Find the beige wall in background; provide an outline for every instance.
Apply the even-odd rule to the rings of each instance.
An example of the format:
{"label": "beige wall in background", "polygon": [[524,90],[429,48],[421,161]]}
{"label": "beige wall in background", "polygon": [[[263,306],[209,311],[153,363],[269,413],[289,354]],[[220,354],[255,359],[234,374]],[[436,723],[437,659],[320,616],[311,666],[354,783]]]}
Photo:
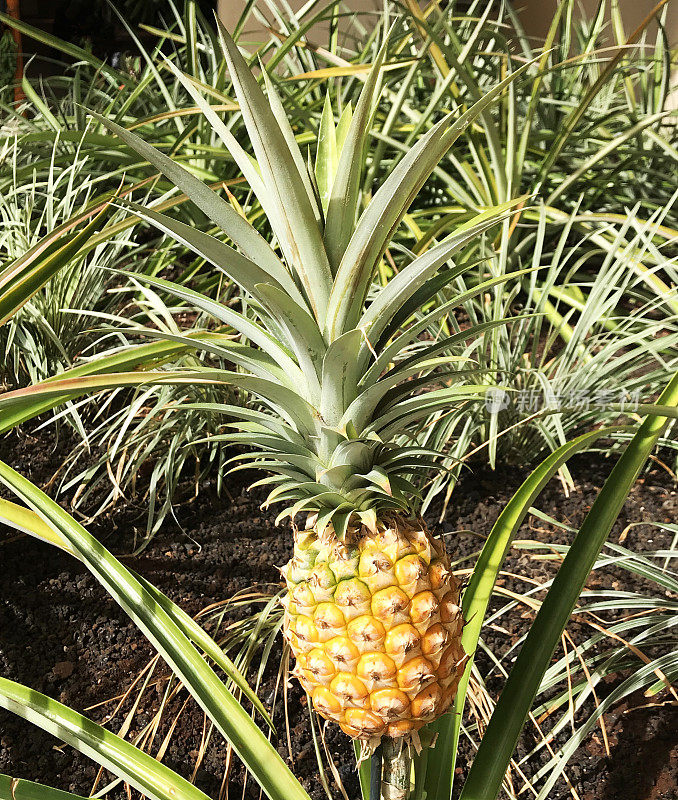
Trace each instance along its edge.
{"label": "beige wall in background", "polygon": [[[527,32],[531,35],[542,37],[546,34],[549,24],[558,5],[558,0],[514,0],[514,6],[520,10],[522,20]],[[655,7],[660,0],[618,0],[622,12],[627,36],[635,30]],[[678,44],[678,0],[668,0],[667,7],[667,30],[671,44]],[[589,16],[595,13],[598,6],[598,0],[579,0],[579,4]],[[648,28],[652,32],[653,24]]]}
{"label": "beige wall in background", "polygon": [[[559,0],[514,0],[514,6],[519,10],[528,34],[538,37],[544,37]],[[628,34],[632,32],[645,17],[656,5],[659,0],[619,0]],[[244,6],[245,0],[217,0],[220,17],[229,29],[234,26]],[[678,0],[668,0],[668,14],[667,27],[671,44],[678,44]],[[379,10],[382,6],[382,0],[345,0],[345,4],[350,8],[356,10]],[[580,4],[591,15],[597,7],[598,0],[580,0]],[[291,7],[296,10],[302,6],[306,0],[289,0]],[[259,0],[259,7],[264,9],[266,4],[263,0]]]}
{"label": "beige wall in background", "polygon": [[[241,14],[245,4],[245,0],[218,0],[217,5],[219,16],[229,30],[234,27]],[[361,11],[368,11],[373,10],[378,12],[383,6],[382,0],[344,0],[345,5],[352,10]],[[291,8],[296,11],[306,4],[307,0],[287,0]],[[252,32],[255,28],[255,20],[251,14],[246,30]],[[265,0],[258,0],[257,7],[266,13],[266,4]],[[265,15],[270,19],[271,17],[270,12]]]}

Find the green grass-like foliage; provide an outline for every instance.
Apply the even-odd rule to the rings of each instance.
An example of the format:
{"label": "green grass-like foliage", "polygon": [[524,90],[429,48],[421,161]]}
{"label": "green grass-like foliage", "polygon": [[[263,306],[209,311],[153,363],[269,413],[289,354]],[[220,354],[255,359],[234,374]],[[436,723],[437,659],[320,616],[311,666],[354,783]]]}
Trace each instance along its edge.
{"label": "green grass-like foliage", "polygon": [[[323,99],[316,164],[309,170],[272,79],[263,74],[264,91],[225,30],[219,40],[232,77],[240,118],[249,133],[253,153],[246,152],[221,114],[206,101],[200,79],[165,62],[246,179],[265,215],[252,226],[238,202],[217,195],[194,164],[188,169],[109,116],[92,113],[114,152],[135,152],[181,192],[209,223],[197,225],[152,206],[120,200],[134,214],[189,249],[239,287],[239,302],[225,303],[191,287],[155,275],[127,273],[142,283],[195,307],[229,331],[195,328],[182,332],[136,325],[135,332],[151,340],[90,361],[29,387],[0,395],[0,427],[4,431],[60,404],[104,389],[188,384],[237,388],[260,404],[205,403],[202,410],[230,414],[239,432],[222,435],[221,442],[255,444],[247,462],[273,474],[271,500],[285,502],[284,516],[315,510],[321,528],[331,523],[340,535],[354,513],[370,526],[384,510],[417,510],[417,477],[437,467],[441,452],[410,443],[419,423],[452,406],[467,408],[484,391],[499,384],[498,357],[507,323],[504,283],[532,281],[541,264],[509,264],[516,208],[523,205],[493,122],[495,101],[516,91],[517,79],[542,66],[543,55],[513,71],[475,102],[473,84],[464,78],[469,101],[431,126],[428,118],[386,170],[363,159],[390,53],[388,44],[380,46],[351,111],[334,116],[333,98]],[[148,637],[271,798],[308,798],[275,750],[196,647],[205,651],[262,712],[260,704],[215,642],[158,591],[129,571],[56,503],[6,465],[0,463],[0,478],[29,508],[1,502],[2,520],[68,551],[83,562]],[[496,799],[518,735],[548,667],[554,648],[632,485],[678,408],[678,377],[673,377],[657,401],[639,410],[649,416],[635,431],[574,541],[522,647],[461,794],[464,800]],[[0,679],[0,704],[63,738],[151,798],[205,797],[154,759],[59,703],[11,681]],[[381,269],[386,248],[399,246],[397,231],[408,214],[413,199],[462,135],[472,144],[479,125],[488,138],[486,183],[498,189],[464,218],[459,216],[427,234],[430,247],[412,250],[396,273]],[[467,651],[473,652],[489,596],[515,531],[541,488],[572,453],[607,431],[598,431],[562,444],[526,481],[491,531],[463,601],[479,617],[465,631]],[[5,321],[76,254],[93,229],[48,240],[37,282],[0,281],[0,303],[6,302]],[[438,722],[439,744],[416,765],[415,794],[447,798],[452,784],[459,716]],[[434,341],[418,336],[441,318],[439,295],[446,312],[487,292],[493,313]],[[597,95],[589,88],[575,114],[566,116],[539,168],[539,187],[565,151],[565,134],[575,129]],[[451,32],[446,26],[431,55],[446,78],[461,72]],[[161,368],[175,353],[205,352],[236,367]],[[2,777],[0,795],[54,797],[54,791],[36,784],[15,784]],[[489,369],[455,349],[461,342],[481,342],[489,347]],[[489,237],[501,225],[489,273],[460,286],[471,269],[487,262]],[[655,230],[649,238],[632,239],[628,258],[655,245]],[[656,270],[638,269],[645,286],[657,293]],[[548,288],[527,284],[542,309]],[[610,304],[604,323],[618,324]],[[534,308],[521,316],[533,321]],[[463,709],[463,687],[456,707]]]}

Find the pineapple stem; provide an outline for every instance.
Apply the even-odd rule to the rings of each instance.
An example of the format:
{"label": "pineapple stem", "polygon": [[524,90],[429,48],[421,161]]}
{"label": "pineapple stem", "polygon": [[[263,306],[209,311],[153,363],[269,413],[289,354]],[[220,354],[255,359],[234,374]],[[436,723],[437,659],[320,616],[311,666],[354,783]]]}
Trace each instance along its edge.
{"label": "pineapple stem", "polygon": [[380,800],[404,800],[408,797],[410,785],[410,764],[411,760],[408,746],[404,744],[402,738],[396,739],[384,737],[382,743],[383,770]]}
{"label": "pineapple stem", "polygon": [[382,770],[382,746],[381,742],[372,755],[370,761],[370,800],[380,800],[381,796]]}

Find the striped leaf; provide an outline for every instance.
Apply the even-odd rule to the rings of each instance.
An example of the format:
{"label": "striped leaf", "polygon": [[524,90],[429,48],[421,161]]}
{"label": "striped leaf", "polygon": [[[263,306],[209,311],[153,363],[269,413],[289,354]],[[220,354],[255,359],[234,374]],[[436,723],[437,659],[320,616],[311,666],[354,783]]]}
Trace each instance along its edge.
{"label": "striped leaf", "polygon": [[[7,465],[0,461],[0,480],[28,505],[70,548],[149,639],[223,735],[227,738],[267,795],[271,800],[308,800],[308,796],[269,741],[171,617],[129,570],[54,501]],[[205,795],[156,760],[62,705],[36,692],[0,678],[0,704],[59,736],[123,777],[142,792],[155,800],[176,800],[176,796],[205,800]]]}

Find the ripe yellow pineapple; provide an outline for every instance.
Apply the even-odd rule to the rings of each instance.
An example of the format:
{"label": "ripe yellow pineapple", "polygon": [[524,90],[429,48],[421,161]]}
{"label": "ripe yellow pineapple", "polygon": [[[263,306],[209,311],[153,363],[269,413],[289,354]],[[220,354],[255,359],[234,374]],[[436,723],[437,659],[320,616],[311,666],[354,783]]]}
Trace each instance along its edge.
{"label": "ripe yellow pineapple", "polygon": [[341,541],[330,528],[319,538],[312,529],[295,531],[294,557],[283,570],[289,591],[285,599],[285,634],[298,663],[294,671],[321,716],[338,723],[346,734],[366,740],[385,735],[394,738],[407,737],[447,710],[453,701],[465,660],[460,640],[463,624],[459,602],[460,584],[451,573],[449,559],[441,542],[430,535],[421,519],[409,519],[393,513],[372,531],[365,526],[348,527]]}

